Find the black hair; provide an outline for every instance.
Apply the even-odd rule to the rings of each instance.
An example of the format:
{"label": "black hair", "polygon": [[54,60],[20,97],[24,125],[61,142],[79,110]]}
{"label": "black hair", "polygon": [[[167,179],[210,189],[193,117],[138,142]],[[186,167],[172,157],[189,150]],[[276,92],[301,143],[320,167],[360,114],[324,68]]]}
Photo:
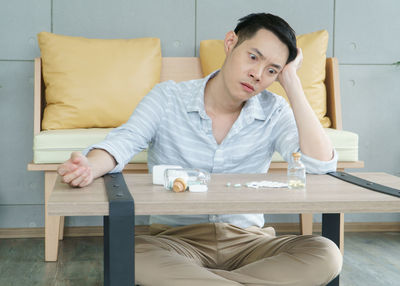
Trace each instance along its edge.
{"label": "black hair", "polygon": [[297,48],[295,32],[286,21],[279,17],[268,13],[253,13],[239,19],[239,22],[236,27],[234,31],[238,37],[238,41],[235,47],[239,45],[244,41],[252,37],[261,29],[265,29],[271,31],[275,35],[288,47],[289,53],[287,63],[288,63],[295,59],[297,55]]}

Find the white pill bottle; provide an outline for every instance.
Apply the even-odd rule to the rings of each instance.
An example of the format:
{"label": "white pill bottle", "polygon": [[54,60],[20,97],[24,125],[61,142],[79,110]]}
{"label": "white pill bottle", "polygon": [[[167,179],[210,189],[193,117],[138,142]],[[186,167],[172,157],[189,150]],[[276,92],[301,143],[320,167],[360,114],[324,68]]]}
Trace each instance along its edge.
{"label": "white pill bottle", "polygon": [[210,173],[200,169],[190,168],[174,169],[166,169],[164,172],[164,187],[169,190],[172,190],[176,192],[182,192],[187,190],[193,192],[206,192],[208,189],[208,184],[210,180]]}

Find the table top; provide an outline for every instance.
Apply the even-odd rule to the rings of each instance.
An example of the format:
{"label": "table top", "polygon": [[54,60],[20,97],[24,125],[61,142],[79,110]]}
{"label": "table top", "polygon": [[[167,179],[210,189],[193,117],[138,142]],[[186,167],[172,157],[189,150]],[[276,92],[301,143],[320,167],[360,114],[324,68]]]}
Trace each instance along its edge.
{"label": "table top", "polygon": [[[177,193],[167,190],[162,186],[152,184],[152,174],[124,174],[125,181],[135,201],[135,214],[139,215],[160,214],[199,214],[256,213],[346,213],[400,212],[400,198],[372,191],[343,181],[327,175],[307,175],[307,186],[305,190],[293,190],[286,188],[266,188],[252,189],[244,186],[246,182],[267,180],[282,182],[286,182],[286,172],[274,172],[266,174],[212,174],[208,192],[202,193],[193,193],[189,192]],[[90,216],[103,216],[109,214],[108,201],[103,178],[96,179],[90,186],[82,188],[73,188],[61,182],[58,176],[55,186],[48,203],[48,215],[75,216],[79,215]],[[351,173],[355,176],[394,188],[400,189],[400,177],[395,176],[384,173]],[[237,183],[243,184],[240,188],[233,187]],[[227,187],[226,182],[231,182],[231,186]]]}

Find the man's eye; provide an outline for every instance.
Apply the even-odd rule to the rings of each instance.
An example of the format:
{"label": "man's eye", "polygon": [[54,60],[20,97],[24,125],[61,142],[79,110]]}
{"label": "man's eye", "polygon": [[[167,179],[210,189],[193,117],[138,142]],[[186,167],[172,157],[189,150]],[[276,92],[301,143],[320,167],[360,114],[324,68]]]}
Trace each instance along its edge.
{"label": "man's eye", "polygon": [[268,68],[268,73],[271,74],[276,74],[277,72],[277,71],[271,68],[269,70]]}
{"label": "man's eye", "polygon": [[249,56],[252,60],[256,60],[256,56],[254,54],[250,54]]}

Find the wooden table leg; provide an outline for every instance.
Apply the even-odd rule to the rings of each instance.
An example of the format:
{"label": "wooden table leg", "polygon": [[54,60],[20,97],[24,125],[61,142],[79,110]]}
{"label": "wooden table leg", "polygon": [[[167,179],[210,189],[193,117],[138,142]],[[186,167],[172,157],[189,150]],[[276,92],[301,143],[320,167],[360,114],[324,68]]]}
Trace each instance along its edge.
{"label": "wooden table leg", "polygon": [[66,217],[62,216],[60,218],[59,234],[59,240],[63,240],[64,232],[64,228],[65,218]]}
{"label": "wooden table leg", "polygon": [[344,254],[344,213],[340,213],[340,230],[339,244],[339,248],[343,256]]}
{"label": "wooden table leg", "polygon": [[302,235],[311,235],[313,232],[313,214],[311,213],[304,213],[300,214],[300,230]]}
{"label": "wooden table leg", "polygon": [[53,189],[55,184],[55,181],[57,177],[57,173],[53,171],[44,171],[45,197],[45,261],[57,261],[58,251],[58,244],[60,232],[60,224],[61,216],[49,216],[47,210],[47,206],[48,200]]}

